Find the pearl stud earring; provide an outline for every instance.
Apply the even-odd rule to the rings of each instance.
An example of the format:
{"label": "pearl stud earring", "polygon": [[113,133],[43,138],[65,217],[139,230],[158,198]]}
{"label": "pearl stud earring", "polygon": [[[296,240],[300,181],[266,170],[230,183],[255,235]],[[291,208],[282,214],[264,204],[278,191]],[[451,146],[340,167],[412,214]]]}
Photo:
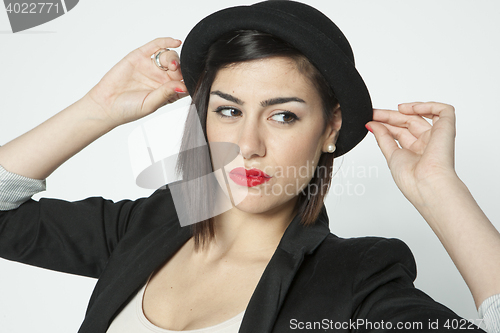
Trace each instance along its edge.
{"label": "pearl stud earring", "polygon": [[328,152],[331,153],[335,152],[336,148],[334,144],[329,144],[327,147]]}

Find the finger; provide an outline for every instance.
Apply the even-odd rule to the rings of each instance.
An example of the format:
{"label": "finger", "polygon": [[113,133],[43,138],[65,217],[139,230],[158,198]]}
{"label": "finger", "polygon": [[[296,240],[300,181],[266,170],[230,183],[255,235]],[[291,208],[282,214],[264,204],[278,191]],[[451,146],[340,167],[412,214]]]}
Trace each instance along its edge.
{"label": "finger", "polygon": [[[416,102],[412,103],[404,103],[399,105],[398,108],[400,112],[408,115],[418,115],[431,118],[433,123],[432,136],[435,138],[434,142],[448,145],[449,147],[454,144],[455,130],[455,110],[453,106],[447,104],[435,102]],[[435,144],[431,142],[430,145],[431,147]]]}
{"label": "finger", "polygon": [[160,55],[160,62],[162,66],[168,68],[168,69],[167,73],[171,80],[177,81],[181,81],[183,79],[182,74],[180,70],[180,60],[179,56],[177,52],[173,50],[168,50],[170,51],[164,52]]}
{"label": "finger", "polygon": [[455,123],[456,121],[455,110],[453,106],[447,104],[434,102],[428,102],[424,103],[417,103],[410,105],[400,104],[400,112],[405,112],[422,115],[426,114],[433,119],[433,136],[437,137],[442,142],[450,141],[450,138],[454,139],[455,135]]}
{"label": "finger", "polygon": [[158,50],[162,48],[176,48],[180,46],[182,42],[180,40],[169,37],[160,37],[162,38],[157,38],[147,43],[139,48],[140,51],[146,55],[150,55],[154,53]]}
{"label": "finger", "polygon": [[169,81],[149,93],[144,101],[143,105],[143,109],[147,114],[151,113],[155,111],[159,108],[165,105],[173,102],[181,98],[188,96],[187,89],[183,82],[177,81]]}
{"label": "finger", "polygon": [[401,127],[402,128],[406,128],[414,137],[418,138],[423,132],[428,131],[432,127],[431,124],[420,116],[416,115],[411,115],[403,114],[397,111],[381,109],[374,109],[373,116],[373,120],[393,126]]}
{"label": "finger", "polygon": [[402,113],[410,115],[415,115],[426,116],[432,118],[436,116],[440,117],[453,115],[453,118],[455,112],[454,107],[448,104],[435,102],[414,102],[412,103],[403,103],[398,105],[398,110]]}
{"label": "finger", "polygon": [[378,144],[383,154],[386,159],[388,164],[393,153],[398,150],[401,149],[396,142],[394,138],[387,128],[381,123],[375,121],[371,121],[366,124],[372,129],[372,130]]}
{"label": "finger", "polygon": [[430,137],[428,141],[426,149],[430,151],[437,152],[437,156],[446,157],[450,161],[450,165],[453,165],[454,155],[454,146],[456,130],[455,125],[455,110],[453,106],[444,103],[430,102],[422,103],[421,102],[417,103],[400,104],[399,110],[406,113],[413,114],[428,115],[433,121]]}
{"label": "finger", "polygon": [[379,123],[381,124],[386,127],[386,128],[389,132],[393,138],[393,139],[397,141],[402,148],[409,149],[415,142],[419,138],[417,138],[408,131],[408,129],[383,123]]}
{"label": "finger", "polygon": [[427,112],[432,115],[433,125],[446,126],[454,131],[456,118],[455,114],[455,110],[453,106],[447,104],[432,102],[422,103],[413,106],[412,108],[414,112],[422,114]]}
{"label": "finger", "polygon": [[169,71],[176,71],[176,70],[181,67],[179,66],[180,60],[178,55],[176,51],[172,50],[171,50],[161,53],[160,57],[160,64],[164,67],[168,68]]}
{"label": "finger", "polygon": [[418,138],[414,137],[407,129],[402,128],[381,123],[383,125],[387,128],[389,132],[402,148],[406,149],[418,154],[423,154],[427,146],[431,139],[431,129],[421,133]]}
{"label": "finger", "polygon": [[[155,89],[168,81],[181,81],[183,78],[180,70],[179,57],[176,51],[172,50],[161,53],[159,57],[161,66],[168,68],[168,71],[164,71],[157,67],[154,60],[150,57],[159,49],[156,49],[150,53],[145,53],[143,49],[147,49],[145,44],[145,46],[135,50],[127,55],[128,62],[134,66],[138,74],[134,78]],[[162,44],[157,42],[154,47],[161,45]]]}

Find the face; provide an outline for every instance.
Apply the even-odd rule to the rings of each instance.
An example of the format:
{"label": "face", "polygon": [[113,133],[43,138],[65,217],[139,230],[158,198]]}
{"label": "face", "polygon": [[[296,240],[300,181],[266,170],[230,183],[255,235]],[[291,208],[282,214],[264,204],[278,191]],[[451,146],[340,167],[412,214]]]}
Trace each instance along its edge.
{"label": "face", "polygon": [[[335,142],[338,126],[333,123],[325,127],[321,99],[310,80],[298,71],[293,60],[286,58],[269,58],[236,64],[219,71],[212,85],[207,113],[207,135],[209,143],[220,142],[230,142],[239,146],[241,152],[234,160],[225,166],[226,179],[233,197],[237,209],[255,213],[271,212],[290,204],[294,204],[300,191],[306,187],[313,175],[321,153],[327,151],[327,145]],[[224,179],[219,174],[218,180],[223,189]]]}

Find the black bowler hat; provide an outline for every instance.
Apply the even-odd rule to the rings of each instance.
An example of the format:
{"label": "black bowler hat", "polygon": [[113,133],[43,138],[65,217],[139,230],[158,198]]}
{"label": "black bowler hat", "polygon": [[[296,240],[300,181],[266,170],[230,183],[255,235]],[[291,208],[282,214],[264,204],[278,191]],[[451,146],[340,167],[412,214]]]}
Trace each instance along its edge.
{"label": "black bowler hat", "polygon": [[353,54],[349,42],[337,26],[325,15],[311,6],[299,2],[284,0],[271,0],[257,3],[249,6],[240,6],[223,9],[208,16],[201,21],[193,28],[185,39],[180,59],[185,83],[191,95],[204,68],[204,63],[209,47],[223,35],[229,32],[237,30],[256,30],[276,36],[292,45],[307,57],[311,63],[315,65],[326,79],[339,101],[342,112],[342,125],[336,145],[335,156],[339,156],[350,150],[362,140],[367,133],[365,124],[372,120],[373,110],[368,90],[363,80],[355,67]]}

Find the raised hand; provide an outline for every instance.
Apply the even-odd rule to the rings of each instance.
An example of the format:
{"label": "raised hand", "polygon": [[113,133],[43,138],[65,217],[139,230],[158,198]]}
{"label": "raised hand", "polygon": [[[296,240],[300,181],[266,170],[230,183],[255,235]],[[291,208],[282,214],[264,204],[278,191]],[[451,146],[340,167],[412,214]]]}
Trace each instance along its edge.
{"label": "raised hand", "polygon": [[[472,292],[477,307],[487,298],[500,292],[500,235],[482,211],[463,182],[457,176],[454,169],[455,114],[453,106],[436,102],[418,103],[399,104],[398,111],[375,109],[372,122],[367,123],[367,128],[372,130],[385,157],[397,186],[423,216],[442,243]],[[425,118],[433,120],[431,124]]]}
{"label": "raised hand", "polygon": [[[390,110],[374,109],[373,120],[367,124],[367,128],[372,130],[383,153],[396,183],[405,196],[414,204],[423,204],[426,198],[422,198],[426,191],[422,191],[445,182],[457,180],[454,165],[455,117],[454,108],[450,105],[433,102],[417,102],[400,104],[397,111]],[[426,119],[432,119],[432,126]]]}
{"label": "raised hand", "polygon": [[170,38],[158,38],[131,52],[117,64],[82,98],[30,131],[0,147],[0,163],[6,170],[29,178],[42,179],[46,178],[59,166],[90,143],[119,125],[138,119],[152,113],[162,106],[188,95],[183,81],[179,63],[179,57],[175,51],[161,52],[160,63],[169,70],[167,72],[159,68],[151,61],[151,55],[163,48],[175,48],[180,46],[181,41]]}
{"label": "raised hand", "polygon": [[173,50],[161,53],[160,62],[168,71],[160,70],[151,60],[151,55],[161,48],[176,48],[181,45],[181,41],[173,38],[158,38],[131,52],[119,62],[103,77],[99,83],[88,92],[87,96],[99,105],[94,116],[105,121],[109,121],[111,128],[128,122],[133,121],[152,113],[162,106],[174,102],[180,98],[187,96],[187,90],[182,80],[178,54]]}

